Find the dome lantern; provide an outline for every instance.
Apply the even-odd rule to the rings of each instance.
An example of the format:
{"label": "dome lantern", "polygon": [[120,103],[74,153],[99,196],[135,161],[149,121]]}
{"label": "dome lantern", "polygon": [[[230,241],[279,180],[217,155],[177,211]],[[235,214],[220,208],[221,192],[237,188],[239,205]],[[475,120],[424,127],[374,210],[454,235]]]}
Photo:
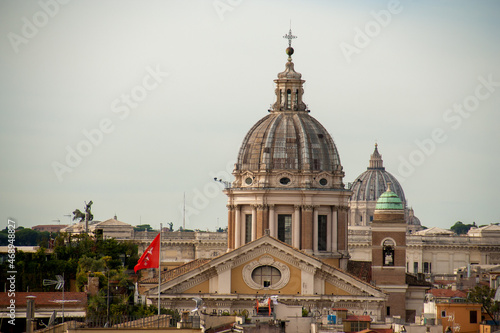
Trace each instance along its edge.
{"label": "dome lantern", "polygon": [[289,45],[286,51],[288,58],[286,65],[285,71],[278,74],[278,79],[273,80],[277,86],[275,92],[276,96],[276,100],[272,107],[272,112],[283,111],[307,111],[307,106],[302,102],[303,91],[303,84],[305,81],[301,79],[302,75],[295,71],[291,56],[294,52],[294,50],[291,46],[291,40],[297,38],[296,36],[292,35],[291,28],[289,33],[283,37],[289,40]]}

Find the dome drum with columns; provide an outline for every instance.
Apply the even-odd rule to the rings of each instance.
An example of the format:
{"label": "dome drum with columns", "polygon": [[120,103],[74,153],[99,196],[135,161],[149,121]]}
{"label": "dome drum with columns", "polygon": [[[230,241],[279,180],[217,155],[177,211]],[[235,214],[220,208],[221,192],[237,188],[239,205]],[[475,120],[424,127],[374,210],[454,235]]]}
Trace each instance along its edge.
{"label": "dome drum with columns", "polygon": [[[325,259],[337,265],[346,265],[348,256],[347,242],[348,200],[351,192],[344,188],[343,178],[344,174],[336,146],[328,132],[317,120],[310,116],[309,111],[303,100],[303,84],[302,75],[295,71],[291,57],[293,50],[290,44],[287,50],[288,58],[285,71],[278,74],[276,85],[276,100],[268,114],[257,122],[246,135],[241,146],[233,174],[235,178],[230,188],[225,189],[228,199],[228,249],[234,249],[260,237],[268,231],[271,236],[306,252]],[[285,38],[292,39],[291,31]]]}

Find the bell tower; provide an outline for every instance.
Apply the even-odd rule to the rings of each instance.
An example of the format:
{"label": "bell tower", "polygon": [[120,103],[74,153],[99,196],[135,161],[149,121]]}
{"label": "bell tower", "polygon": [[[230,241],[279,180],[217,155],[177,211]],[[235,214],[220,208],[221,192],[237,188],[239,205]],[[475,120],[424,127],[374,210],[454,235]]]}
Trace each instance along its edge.
{"label": "bell tower", "polygon": [[382,194],[377,201],[374,214],[374,218],[371,223],[372,237],[372,278],[377,286],[390,295],[386,303],[386,316],[400,316],[405,319],[406,313],[406,293],[408,286],[406,282],[406,225],[404,213],[404,208],[401,200],[390,188],[391,184],[389,182],[387,191]]}

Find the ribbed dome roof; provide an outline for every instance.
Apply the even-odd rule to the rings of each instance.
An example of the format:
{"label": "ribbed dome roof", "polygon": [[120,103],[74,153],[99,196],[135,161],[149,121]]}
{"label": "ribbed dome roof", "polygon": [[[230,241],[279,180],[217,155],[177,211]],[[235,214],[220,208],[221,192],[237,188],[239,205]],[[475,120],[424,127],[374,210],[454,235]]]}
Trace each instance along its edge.
{"label": "ribbed dome roof", "polygon": [[273,112],[260,120],[250,129],[242,143],[237,160],[238,169],[242,171],[277,170],[302,171],[325,171],[332,172],[341,168],[339,156],[333,140],[324,127],[306,112],[296,111],[294,112]]}
{"label": "ribbed dome roof", "polygon": [[[331,137],[325,128],[314,118],[310,116],[307,106],[303,101],[303,92],[304,94],[302,75],[295,71],[291,57],[293,50],[290,44],[287,49],[288,59],[283,72],[278,73],[278,78],[274,80],[276,87],[275,91],[276,99],[270,110],[268,115],[259,120],[250,130],[245,137],[240,148],[235,169],[237,174],[242,175],[249,171],[253,176],[257,173],[275,174],[281,172],[288,172],[295,175],[317,174],[324,172],[321,186],[327,185],[327,177],[332,177],[328,183],[329,187],[340,185],[343,174],[337,149]],[[287,37],[292,38],[291,31]],[[312,181],[303,179],[304,182]]]}
{"label": "ribbed dome roof", "polygon": [[375,209],[378,210],[403,210],[403,205],[401,200],[390,188],[390,184],[389,184],[386,191],[381,195],[377,201]]}
{"label": "ribbed dome roof", "polygon": [[398,180],[383,167],[383,162],[382,157],[379,153],[377,144],[376,143],[374,152],[371,156],[369,166],[366,171],[357,177],[351,189],[353,193],[351,197],[351,201],[376,201],[385,191],[387,188],[389,182],[393,190],[403,203],[404,206],[406,201],[404,192]]}

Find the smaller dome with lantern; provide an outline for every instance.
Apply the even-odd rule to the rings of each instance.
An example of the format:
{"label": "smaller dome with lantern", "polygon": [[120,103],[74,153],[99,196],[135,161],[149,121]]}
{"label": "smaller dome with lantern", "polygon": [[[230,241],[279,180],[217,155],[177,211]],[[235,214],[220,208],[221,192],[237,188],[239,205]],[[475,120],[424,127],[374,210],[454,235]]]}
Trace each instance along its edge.
{"label": "smaller dome with lantern", "polygon": [[390,183],[388,183],[388,186],[386,192],[385,192],[381,195],[377,201],[375,208],[375,210],[404,210],[403,205],[401,200],[397,195],[397,194],[392,191],[390,187]]}

